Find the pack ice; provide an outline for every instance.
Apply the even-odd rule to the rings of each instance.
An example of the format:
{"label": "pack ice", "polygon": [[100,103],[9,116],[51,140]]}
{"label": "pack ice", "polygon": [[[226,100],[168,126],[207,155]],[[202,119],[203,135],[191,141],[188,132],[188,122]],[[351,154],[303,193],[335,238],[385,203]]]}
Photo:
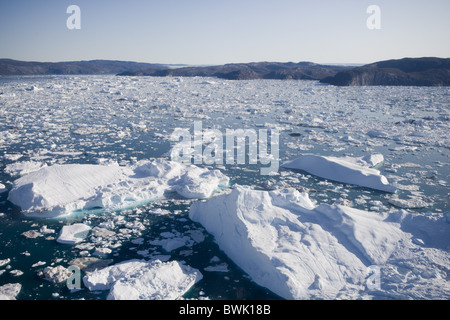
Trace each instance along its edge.
{"label": "pack ice", "polygon": [[380,171],[372,167],[377,165],[384,160],[383,156],[379,154],[362,157],[340,157],[324,156],[309,154],[304,154],[294,160],[281,164],[285,168],[302,170],[322,178],[345,183],[352,184],[373,189],[392,193],[396,191],[396,187],[388,182],[387,178],[379,173]]}
{"label": "pack ice", "polygon": [[87,274],[83,279],[84,285],[90,290],[109,290],[108,299],[111,300],[173,300],[179,298],[184,294],[196,283],[201,280],[203,276],[198,270],[182,264],[177,261],[163,262],[157,260],[153,261],[137,260],[129,260]]}
{"label": "pack ice", "polygon": [[388,222],[387,217],[375,212],[367,212],[344,206],[322,204],[315,207],[306,193],[301,193],[293,188],[270,191],[260,191],[238,186],[229,193],[216,196],[207,201],[201,201],[192,203],[189,214],[191,219],[202,224],[214,237],[221,249],[258,284],[267,288],[282,297],[288,299],[335,298],[341,289],[347,289],[364,283],[368,266],[384,264],[395,250],[401,241],[410,238],[409,234],[402,231],[397,222]]}
{"label": "pack ice", "polygon": [[133,165],[123,166],[111,164],[104,165],[76,164],[53,165],[28,174],[15,181],[7,199],[20,207],[25,215],[50,217],[67,215],[77,210],[86,210],[98,208],[116,210],[155,200],[163,197],[166,192],[175,192],[186,198],[209,198],[218,187],[228,185],[230,179],[217,170],[212,171],[192,165],[187,165],[162,159],[142,160]]}

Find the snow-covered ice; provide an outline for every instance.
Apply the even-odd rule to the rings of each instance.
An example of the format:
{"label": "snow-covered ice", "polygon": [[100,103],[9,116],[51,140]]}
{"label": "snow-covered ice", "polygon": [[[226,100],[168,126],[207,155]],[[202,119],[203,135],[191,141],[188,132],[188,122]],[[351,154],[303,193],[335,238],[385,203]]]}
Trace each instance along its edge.
{"label": "snow-covered ice", "polygon": [[157,260],[153,261],[137,260],[128,260],[87,274],[83,279],[84,285],[90,290],[109,290],[108,300],[174,300],[181,297],[196,283],[202,279],[202,274],[196,269],[192,268],[177,261],[163,262]]}
{"label": "snow-covered ice", "polygon": [[72,274],[72,272],[60,265],[58,266],[52,267],[50,266],[46,267],[38,273],[46,280],[55,283],[60,283],[67,280]]}
{"label": "snow-covered ice", "polygon": [[[194,221],[201,223],[215,238],[220,248],[259,285],[266,287],[283,298],[290,299],[300,299],[321,298],[334,299],[347,290],[364,290],[368,269],[371,265],[384,266],[391,256],[406,249],[411,241],[411,223],[403,225],[409,231],[402,230],[402,222],[411,220],[405,216],[383,214],[359,210],[345,206],[322,204],[314,206],[306,193],[301,193],[294,189],[286,189],[271,191],[257,191],[245,187],[237,186],[231,193],[217,196],[207,201],[193,203],[190,210],[190,218]],[[449,226],[429,223],[427,233],[432,233],[442,229]]]}
{"label": "snow-covered ice", "polygon": [[379,170],[369,167],[377,164],[383,161],[382,156],[362,157],[355,158],[349,157],[340,157],[324,156],[309,154],[304,154],[296,159],[282,164],[285,168],[302,170],[322,178],[331,180],[360,186],[392,193],[396,191],[396,187],[390,183],[385,176],[381,175]]}
{"label": "snow-covered ice", "polygon": [[174,191],[186,198],[209,198],[220,186],[226,186],[230,179],[217,170],[212,171],[192,165],[184,165],[180,163],[159,159],[149,161],[142,160],[130,166],[75,164],[55,165],[42,168],[16,180],[7,199],[20,207],[24,214],[32,216],[62,216],[67,215],[77,210],[86,210],[100,208],[104,209],[117,210],[162,198],[167,191]]}
{"label": "snow-covered ice", "polygon": [[0,300],[16,300],[16,297],[20,292],[23,286],[19,283],[10,283],[0,286]]}
{"label": "snow-covered ice", "polygon": [[5,172],[13,176],[21,176],[37,171],[42,168],[47,166],[47,164],[39,162],[33,161],[26,161],[22,162],[17,162],[6,165]]}
{"label": "snow-covered ice", "polygon": [[65,226],[63,226],[60,232],[56,241],[63,244],[75,244],[80,242],[84,240],[91,229],[91,227],[83,223],[76,223],[71,225]]}

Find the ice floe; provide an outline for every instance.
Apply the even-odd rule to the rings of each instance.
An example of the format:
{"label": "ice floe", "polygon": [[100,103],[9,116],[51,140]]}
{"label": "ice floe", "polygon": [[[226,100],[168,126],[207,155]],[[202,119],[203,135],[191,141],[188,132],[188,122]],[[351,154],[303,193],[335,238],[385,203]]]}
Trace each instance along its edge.
{"label": "ice floe", "polygon": [[22,162],[17,162],[6,165],[5,172],[13,176],[21,176],[37,171],[42,168],[47,166],[47,164],[39,162],[31,161],[26,161]]}
{"label": "ice floe", "polygon": [[157,260],[153,261],[137,260],[129,260],[89,273],[83,279],[84,285],[90,290],[109,290],[108,299],[113,300],[174,300],[181,297],[196,283],[202,279],[202,274],[196,269],[192,268],[177,261],[163,262]]}
{"label": "ice floe", "polygon": [[20,292],[23,286],[19,283],[10,283],[0,286],[0,300],[16,300],[16,297]]}
{"label": "ice floe", "polygon": [[322,178],[345,183],[352,184],[373,189],[392,193],[396,191],[396,187],[390,183],[385,176],[381,175],[379,170],[370,167],[383,161],[382,155],[363,157],[340,157],[324,156],[309,154],[304,154],[294,160],[286,162],[281,166],[286,168],[302,170]]}
{"label": "ice floe", "polygon": [[44,269],[39,271],[38,274],[40,276],[44,279],[50,282],[56,283],[60,283],[67,280],[72,274],[73,273],[66,268],[60,265],[53,267],[49,266],[44,268]]}
{"label": "ice floe", "polygon": [[190,218],[194,221],[201,223],[214,237],[221,249],[258,284],[268,288],[285,299],[336,298],[340,292],[351,291],[359,286],[359,290],[365,287],[368,267],[385,265],[389,258],[407,249],[412,235],[428,234],[437,243],[442,243],[448,226],[423,218],[422,227],[418,226],[417,219],[406,213],[385,214],[359,210],[344,206],[322,204],[314,207],[307,195],[294,189],[287,189],[271,191],[257,191],[244,187],[238,186],[230,193],[217,196],[205,201],[193,203],[190,210]]}
{"label": "ice floe", "polygon": [[411,196],[407,199],[401,199],[397,197],[394,197],[388,200],[389,203],[397,207],[402,208],[410,209],[415,208],[425,208],[431,205],[430,204],[430,203],[426,201],[419,197]]}
{"label": "ice floe", "polygon": [[128,166],[108,165],[75,164],[55,165],[42,168],[16,180],[7,199],[20,207],[24,214],[31,216],[61,216],[69,214],[77,210],[101,209],[118,210],[162,198],[166,192],[175,192],[186,198],[209,198],[220,186],[226,186],[230,179],[217,170],[211,170],[160,159],[150,161],[144,160]]}
{"label": "ice floe", "polygon": [[71,225],[65,226],[63,226],[56,241],[63,244],[74,244],[78,243],[82,241],[86,238],[88,234],[91,229],[92,228],[83,223],[76,223]]}

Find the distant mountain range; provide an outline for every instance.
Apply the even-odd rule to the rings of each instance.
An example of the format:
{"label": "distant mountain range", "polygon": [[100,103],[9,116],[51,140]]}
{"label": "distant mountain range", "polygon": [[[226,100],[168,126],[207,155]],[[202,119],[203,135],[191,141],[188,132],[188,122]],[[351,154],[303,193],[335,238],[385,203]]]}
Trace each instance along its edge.
{"label": "distant mountain range", "polygon": [[450,58],[441,58],[427,57],[425,58],[406,58],[398,60],[390,60],[377,62],[359,67],[315,64],[311,62],[289,62],[285,63],[277,62],[264,62],[240,63],[211,66],[189,66],[143,63],[123,61],[98,60],[48,63],[50,62],[29,62],[6,59],[0,59],[0,75],[51,75],[74,74],[116,74],[120,76],[179,76],[190,77],[197,76],[214,77],[233,80],[272,79],[317,80],[321,82],[339,86],[371,86],[375,85],[398,86],[450,86]]}
{"label": "distant mountain range", "polygon": [[84,61],[58,62],[35,62],[21,61],[9,59],[0,59],[0,75],[52,75],[75,74],[115,74],[131,70],[165,69],[171,66],[169,65],[132,62],[124,61],[98,60]]}
{"label": "distant mountain range", "polygon": [[349,69],[351,67],[339,66],[322,65],[309,62],[302,62],[296,63],[290,62],[286,63],[274,62],[255,62],[251,63],[241,63],[220,65],[216,66],[188,67],[173,69],[159,69],[155,68],[147,70],[121,72],[119,75],[126,76],[132,75],[137,76],[198,76],[215,77],[224,79],[235,80],[270,79],[283,79],[306,80],[318,80],[336,75],[340,71]]}
{"label": "distant mountain range", "polygon": [[406,58],[398,60],[390,60],[378,62],[347,70],[340,71],[336,75],[321,79],[321,82],[341,86],[371,86],[375,85],[394,86],[450,86],[450,58],[440,58],[426,57],[424,58]]}

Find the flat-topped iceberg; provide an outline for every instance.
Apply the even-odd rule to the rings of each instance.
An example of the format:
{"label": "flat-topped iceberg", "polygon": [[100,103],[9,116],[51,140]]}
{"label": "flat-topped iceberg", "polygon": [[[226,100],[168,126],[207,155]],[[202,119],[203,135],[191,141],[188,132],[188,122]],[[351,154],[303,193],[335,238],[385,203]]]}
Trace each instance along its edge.
{"label": "flat-topped iceberg", "polygon": [[50,217],[67,215],[77,210],[102,209],[117,210],[162,198],[166,192],[175,192],[186,198],[208,198],[221,186],[226,186],[230,179],[217,170],[210,170],[191,165],[160,159],[154,160],[143,160],[129,166],[109,165],[73,164],[55,165],[42,168],[16,180],[8,196],[8,200],[22,208],[23,213],[29,216],[43,216]]}
{"label": "flat-topped iceberg", "polygon": [[380,174],[380,171],[372,167],[377,165],[383,161],[383,156],[379,154],[362,157],[340,157],[324,156],[308,154],[304,154],[294,160],[281,164],[285,168],[302,170],[319,177],[326,179],[360,186],[377,190],[393,193],[396,191],[396,186],[390,184],[386,177]]}
{"label": "flat-topped iceberg", "polygon": [[216,196],[206,201],[195,202],[191,206],[189,215],[192,220],[201,223],[214,237],[221,249],[258,284],[267,288],[285,299],[307,299],[316,297],[330,299],[336,298],[340,290],[363,287],[369,265],[383,265],[403,240],[409,239],[410,235],[402,231],[397,222],[387,222],[387,217],[375,212],[367,212],[344,206],[322,204],[316,207],[311,201],[306,193],[301,193],[293,188],[271,191],[258,191],[238,186],[229,193]]}
{"label": "flat-topped iceberg", "polygon": [[196,269],[192,268],[177,261],[163,262],[157,260],[149,262],[144,260],[129,260],[87,274],[83,279],[84,285],[90,290],[109,290],[109,294],[107,298],[110,300],[174,300],[179,298],[183,295],[196,283],[202,279],[202,274]]}
{"label": "flat-topped iceberg", "polygon": [[75,244],[80,242],[84,240],[91,229],[92,228],[87,225],[82,223],[75,223],[75,224],[63,226],[56,240],[58,243],[67,244]]}

